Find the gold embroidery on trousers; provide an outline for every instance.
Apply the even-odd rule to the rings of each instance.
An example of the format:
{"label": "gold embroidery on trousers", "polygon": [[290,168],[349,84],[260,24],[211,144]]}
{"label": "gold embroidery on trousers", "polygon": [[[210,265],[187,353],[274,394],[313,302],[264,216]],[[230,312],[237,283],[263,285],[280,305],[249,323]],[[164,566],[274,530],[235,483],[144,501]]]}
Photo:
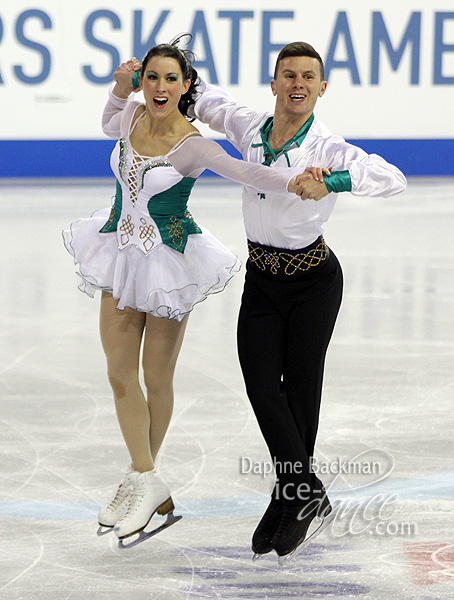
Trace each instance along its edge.
{"label": "gold embroidery on trousers", "polygon": [[279,269],[283,268],[285,275],[291,276],[299,271],[303,272],[308,270],[312,267],[318,266],[327,257],[327,247],[323,237],[321,241],[315,248],[308,251],[295,254],[289,252],[275,251],[270,252],[259,246],[254,246],[250,243],[248,243],[249,258],[254,265],[263,271],[269,270],[274,275],[278,274]]}

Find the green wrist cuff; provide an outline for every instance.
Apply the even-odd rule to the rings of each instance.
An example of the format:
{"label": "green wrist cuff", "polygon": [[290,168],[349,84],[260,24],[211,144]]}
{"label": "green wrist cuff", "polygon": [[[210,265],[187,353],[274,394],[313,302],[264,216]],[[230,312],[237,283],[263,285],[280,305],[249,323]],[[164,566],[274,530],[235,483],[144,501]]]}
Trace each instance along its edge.
{"label": "green wrist cuff", "polygon": [[140,70],[133,72],[132,81],[133,89],[136,89],[140,87],[139,77],[140,73]]}
{"label": "green wrist cuff", "polygon": [[324,181],[327,188],[329,192],[333,192],[337,193],[347,191],[351,191],[352,184],[350,174],[348,170],[344,170],[340,171],[332,171],[330,176],[323,174]]}

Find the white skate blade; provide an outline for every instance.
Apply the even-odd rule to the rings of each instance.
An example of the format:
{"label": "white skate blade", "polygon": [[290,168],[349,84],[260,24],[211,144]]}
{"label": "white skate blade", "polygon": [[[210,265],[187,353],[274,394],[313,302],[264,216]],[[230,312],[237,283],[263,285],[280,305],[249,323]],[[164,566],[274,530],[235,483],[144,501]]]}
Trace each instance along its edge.
{"label": "white skate blade", "polygon": [[182,519],[182,515],[174,515],[172,510],[172,512],[168,513],[166,520],[163,524],[156,528],[148,532],[143,530],[127,537],[133,538],[130,542],[125,543],[126,538],[119,540],[118,545],[119,549],[128,549],[133,547],[139,544],[162,531]]}
{"label": "white skate blade", "polygon": [[97,532],[97,536],[101,537],[113,531],[114,527],[115,526],[109,526],[99,525]]}
{"label": "white skate blade", "polygon": [[[278,562],[279,566],[283,566],[289,562],[311,543],[334,519],[340,507],[336,507],[322,520],[321,524],[290,553],[286,555],[280,556],[278,558]],[[314,520],[316,519],[321,520],[317,516]]]}
{"label": "white skate blade", "polygon": [[252,561],[255,562],[260,558],[270,553],[272,551],[270,550],[269,552],[261,553],[254,553],[252,557]]}

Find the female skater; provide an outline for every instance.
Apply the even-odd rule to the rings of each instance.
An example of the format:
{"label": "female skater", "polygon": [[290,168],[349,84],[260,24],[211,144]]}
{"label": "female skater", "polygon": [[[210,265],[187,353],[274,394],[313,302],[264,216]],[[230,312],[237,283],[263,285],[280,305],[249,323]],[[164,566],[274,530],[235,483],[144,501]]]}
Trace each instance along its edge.
{"label": "female skater", "polygon": [[[303,170],[274,169],[233,159],[215,142],[203,138],[186,117],[188,107],[195,102],[197,75],[186,53],[178,48],[176,43],[164,44],[152,48],[143,60],[139,80],[146,104],[127,100],[133,90],[130,71],[141,65],[132,60],[120,66],[114,76],[116,83],[111,91],[103,115],[103,132],[119,140],[112,153],[111,166],[117,180],[115,199],[111,210],[96,211],[91,218],[78,220],[63,234],[66,247],[73,256],[82,278],[81,290],[92,297],[96,289],[101,290],[100,333],[120,427],[131,458],[131,464],[124,476],[113,499],[100,510],[98,520],[101,527],[113,528],[120,540],[143,530],[155,513],[172,516],[173,504],[169,488],[156,472],[155,461],[169,424],[173,407],[173,376],[189,313],[195,305],[211,294],[223,289],[238,266],[238,260],[207,231],[198,226],[187,209],[188,197],[197,178],[205,168],[255,188],[257,192],[274,191],[292,200],[295,193],[304,197],[303,187],[304,175],[290,179]],[[142,361],[146,398],[139,383],[140,349],[143,341]]]}

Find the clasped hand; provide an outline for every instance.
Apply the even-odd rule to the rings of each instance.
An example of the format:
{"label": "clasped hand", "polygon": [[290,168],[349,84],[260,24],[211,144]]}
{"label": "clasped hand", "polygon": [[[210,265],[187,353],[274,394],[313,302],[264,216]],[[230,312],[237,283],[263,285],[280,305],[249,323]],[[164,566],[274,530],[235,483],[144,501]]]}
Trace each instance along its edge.
{"label": "clasped hand", "polygon": [[323,173],[329,176],[330,174],[330,168],[307,167],[303,173],[297,176],[289,182],[288,191],[297,195],[303,200],[307,200],[308,199],[317,201],[320,200],[329,193],[323,178]]}
{"label": "clasped hand", "polygon": [[138,88],[133,88],[132,81],[132,77],[133,73],[141,68],[141,63],[134,56],[133,58],[119,65],[114,73],[113,77],[116,83],[116,88],[115,93],[124,97],[128,97],[131,92],[137,92],[141,90],[141,86]]}

